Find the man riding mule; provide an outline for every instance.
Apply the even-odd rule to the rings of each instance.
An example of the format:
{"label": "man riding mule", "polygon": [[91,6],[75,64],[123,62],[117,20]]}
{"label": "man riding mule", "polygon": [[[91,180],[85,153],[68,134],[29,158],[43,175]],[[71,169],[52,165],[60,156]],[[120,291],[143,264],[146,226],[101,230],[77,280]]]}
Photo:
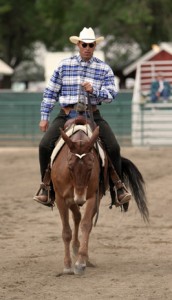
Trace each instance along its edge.
{"label": "man riding mule", "polygon": [[[122,181],[120,147],[110,127],[100,114],[98,107],[102,102],[109,103],[116,98],[117,92],[114,81],[114,75],[112,69],[105,63],[92,55],[98,44],[105,39],[102,37],[96,38],[92,28],[84,28],[80,33],[79,37],[75,36],[70,36],[70,41],[76,45],[79,50],[79,54],[63,60],[61,62],[55,70],[46,89],[45,89],[41,106],[41,120],[39,126],[41,130],[45,133],[39,145],[39,158],[42,183],[40,188],[34,199],[38,202],[47,206],[53,206],[54,201],[53,190],[52,186],[49,197],[50,171],[48,167],[51,155],[57,141],[61,134],[60,129],[64,127],[66,121],[72,117],[75,111],[78,112],[78,104],[84,105],[84,110],[87,117],[91,113],[95,123],[99,128],[99,136],[108,156],[111,170],[110,191],[112,199],[112,203],[116,203],[118,205],[122,205],[126,203],[131,199],[131,195]],[[59,113],[52,123],[49,128],[49,116],[56,102],[59,102],[61,108]]]}

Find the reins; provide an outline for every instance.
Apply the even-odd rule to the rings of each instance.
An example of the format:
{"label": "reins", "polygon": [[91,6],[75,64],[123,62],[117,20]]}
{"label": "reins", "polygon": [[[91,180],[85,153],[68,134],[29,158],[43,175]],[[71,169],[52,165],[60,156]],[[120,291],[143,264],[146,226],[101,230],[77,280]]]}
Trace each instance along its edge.
{"label": "reins", "polygon": [[94,120],[92,108],[91,103],[90,97],[89,93],[87,93],[88,105],[88,110],[90,115],[91,127],[93,131],[95,129]]}
{"label": "reins", "polygon": [[[93,114],[91,103],[90,97],[89,93],[87,93],[88,107],[89,113],[90,115],[91,127],[93,131],[95,128],[95,126]],[[95,228],[99,215],[99,184],[98,187],[96,194],[96,217],[94,222],[94,226]],[[98,151],[97,141],[96,144],[96,150],[99,156],[99,149]]]}

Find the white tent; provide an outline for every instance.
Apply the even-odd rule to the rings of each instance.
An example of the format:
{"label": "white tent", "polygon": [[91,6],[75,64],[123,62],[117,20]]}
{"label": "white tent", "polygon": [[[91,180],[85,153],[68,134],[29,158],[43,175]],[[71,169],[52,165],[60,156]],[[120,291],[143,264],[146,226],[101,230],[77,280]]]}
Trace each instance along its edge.
{"label": "white tent", "polygon": [[8,65],[3,61],[0,59],[0,74],[3,75],[9,75],[13,74],[14,70]]}

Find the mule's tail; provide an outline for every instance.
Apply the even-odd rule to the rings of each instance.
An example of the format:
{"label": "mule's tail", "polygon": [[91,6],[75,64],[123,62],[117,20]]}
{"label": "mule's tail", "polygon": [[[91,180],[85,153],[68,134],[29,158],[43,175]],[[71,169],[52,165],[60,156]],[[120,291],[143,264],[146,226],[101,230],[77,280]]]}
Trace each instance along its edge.
{"label": "mule's tail", "polygon": [[126,182],[126,185],[128,185],[132,193],[142,217],[143,217],[144,221],[149,221],[149,211],[148,211],[146,195],[145,190],[145,183],[142,175],[138,169],[133,162],[130,161],[130,160],[123,157],[122,158],[122,170],[124,182]]}

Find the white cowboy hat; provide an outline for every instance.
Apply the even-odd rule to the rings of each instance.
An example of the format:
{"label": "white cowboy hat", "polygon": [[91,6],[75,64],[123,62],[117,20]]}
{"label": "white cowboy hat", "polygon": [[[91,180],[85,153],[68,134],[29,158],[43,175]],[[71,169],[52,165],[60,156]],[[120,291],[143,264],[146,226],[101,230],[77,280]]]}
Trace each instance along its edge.
{"label": "white cowboy hat", "polygon": [[95,34],[92,28],[90,27],[88,28],[84,27],[84,28],[80,33],[79,37],[75,36],[71,36],[69,39],[72,43],[76,44],[80,41],[87,43],[91,43],[96,42],[96,44],[97,44],[104,40],[104,37],[103,36],[96,38],[95,39]]}

